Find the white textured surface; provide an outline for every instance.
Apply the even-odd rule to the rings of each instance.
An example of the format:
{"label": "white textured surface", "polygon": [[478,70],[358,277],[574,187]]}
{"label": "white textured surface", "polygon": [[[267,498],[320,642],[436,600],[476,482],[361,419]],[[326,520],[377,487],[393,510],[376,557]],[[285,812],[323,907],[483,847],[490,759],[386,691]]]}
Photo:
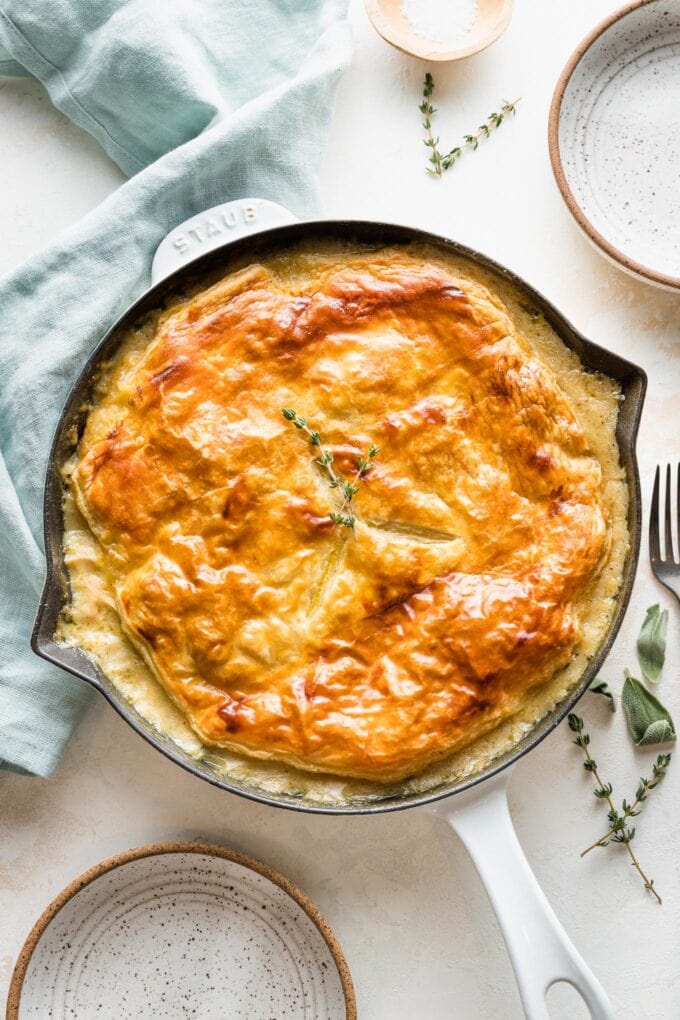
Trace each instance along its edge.
{"label": "white textured surface", "polygon": [[[59,774],[50,782],[7,776],[0,778],[0,985],[4,990],[21,943],[40,910],[74,876],[103,857],[138,843],[174,837],[205,837],[261,857],[296,881],[328,917],[340,938],[355,980],[361,1020],[521,1020],[521,1009],[498,928],[466,853],[444,824],[416,812],[340,820],[275,811],[224,795],[177,769],[135,736],[101,701],[96,703],[74,741]],[[492,111],[502,97],[523,96],[517,116],[475,154],[466,154],[442,182],[426,178],[418,106],[425,65],[395,52],[374,33],[354,0],[355,59],[342,83],[324,178],[327,214],[401,221],[445,233],[488,253],[522,274],[556,303],[586,335],[644,365],[651,379],[640,441],[643,490],[649,496],[656,458],[680,458],[680,298],[638,283],[605,262],[584,240],[563,205],[550,171],[546,141],[548,108],[553,86],[568,56],[584,34],[617,5],[609,0],[521,1],[506,34],[492,48],[459,66],[433,68],[442,141],[452,143]],[[680,788],[680,759],[639,820],[638,850],[665,899],[661,909],[649,899],[616,847],[579,859],[578,852],[601,832],[603,819],[564,726],[519,764],[511,783],[511,804],[518,835],[557,914],[613,998],[617,1019],[676,1020],[680,1013],[677,935],[680,918],[680,834],[674,814]],[[36,84],[22,80],[0,84],[0,127],[3,139],[3,187],[0,193],[0,270],[16,265],[74,221],[118,183],[121,177],[91,141],[53,112]],[[646,606],[658,600],[671,609],[669,662],[658,692],[680,721],[680,607],[650,578],[645,543],[631,610],[603,675],[619,689],[624,664],[634,665],[634,641]],[[621,797],[631,795],[652,754],[632,750],[620,711],[612,720],[604,701],[589,695],[582,704],[600,762]],[[550,995],[554,1019],[574,1020],[585,1015],[565,987]]]}

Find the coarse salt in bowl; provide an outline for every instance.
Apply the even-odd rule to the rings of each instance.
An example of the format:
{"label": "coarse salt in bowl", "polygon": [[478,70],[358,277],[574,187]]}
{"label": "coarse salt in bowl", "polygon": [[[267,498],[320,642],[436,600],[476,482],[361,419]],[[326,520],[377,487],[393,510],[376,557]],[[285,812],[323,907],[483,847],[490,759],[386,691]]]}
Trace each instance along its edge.
{"label": "coarse salt in bowl", "polygon": [[375,28],[385,40],[405,53],[432,61],[449,61],[472,55],[487,47],[499,37],[508,25],[512,11],[512,0],[365,0],[366,10]]}

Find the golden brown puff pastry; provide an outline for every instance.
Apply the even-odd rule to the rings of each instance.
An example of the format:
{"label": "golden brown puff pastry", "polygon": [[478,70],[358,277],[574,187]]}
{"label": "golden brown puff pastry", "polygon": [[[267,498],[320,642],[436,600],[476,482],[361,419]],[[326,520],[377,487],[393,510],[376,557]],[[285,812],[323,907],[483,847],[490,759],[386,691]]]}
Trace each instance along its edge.
{"label": "golden brown puff pastry", "polygon": [[[601,497],[601,470],[556,379],[516,331],[503,304],[480,285],[402,251],[391,249],[310,267],[302,283],[258,265],[230,276],[160,318],[152,344],[113,377],[109,390],[89,417],[73,478],[76,499],[105,554],[124,629],[204,743],[315,770],[382,781],[400,780],[473,740],[519,709],[525,696],[567,663],[579,638],[579,619],[574,607],[607,551],[607,523]],[[355,533],[329,520],[335,497],[313,459],[316,452],[280,413],[287,406],[306,416],[334,454],[336,469],[351,478],[359,455],[375,442],[380,452],[355,498]]]}

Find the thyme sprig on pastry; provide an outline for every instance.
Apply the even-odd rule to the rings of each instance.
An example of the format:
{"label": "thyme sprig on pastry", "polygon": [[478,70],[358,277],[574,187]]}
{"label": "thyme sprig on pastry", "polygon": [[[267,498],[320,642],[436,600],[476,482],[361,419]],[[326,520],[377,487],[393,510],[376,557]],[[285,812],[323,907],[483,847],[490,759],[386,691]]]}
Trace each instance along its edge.
{"label": "thyme sprig on pastry", "polygon": [[655,787],[663,777],[671,758],[670,754],[660,755],[654,767],[653,778],[649,780],[641,779],[634,803],[629,805],[623,800],[621,812],[617,809],[612,798],[613,788],[611,783],[605,783],[600,776],[597,764],[590,752],[590,735],[585,731],[583,719],[572,712],[568,717],[569,728],[577,735],[573,743],[583,751],[584,757],[583,768],[594,777],[596,787],[593,793],[596,798],[606,802],[609,807],[607,816],[610,824],[609,832],[587,849],[582,856],[596,846],[607,846],[610,842],[624,845],[631,859],[631,863],[640,876],[646,889],[655,896],[660,905],[663,901],[654,887],[654,880],[649,878],[643,870],[631,845],[635,836],[636,828],[627,826],[627,820],[638,813],[637,808],[646,797],[648,792]]}
{"label": "thyme sprig on pastry", "polygon": [[371,444],[365,455],[357,457],[357,469],[351,480],[337,474],[333,466],[334,460],[332,450],[323,446],[319,432],[311,428],[307,418],[299,415],[293,408],[282,408],[282,416],[308,437],[308,444],[319,453],[314,459],[314,463],[326,480],[330,488],[341,492],[342,499],[329,514],[330,518],[334,525],[348,528],[354,532],[356,518],[352,511],[352,500],[359,491],[359,483],[372,469],[374,459],[379,451],[377,445]]}
{"label": "thyme sprig on pastry", "polygon": [[499,111],[492,112],[478,128],[477,132],[463,135],[463,145],[455,146],[443,155],[439,148],[440,139],[433,134],[432,119],[437,110],[430,101],[435,88],[432,76],[428,71],[425,76],[423,88],[423,99],[418,109],[423,115],[423,126],[426,132],[424,143],[431,151],[427,172],[432,176],[442,177],[444,171],[452,167],[463,154],[465,150],[476,151],[482,138],[489,138],[493,130],[498,128],[509,115],[514,115],[520,98],[510,101],[503,99]]}

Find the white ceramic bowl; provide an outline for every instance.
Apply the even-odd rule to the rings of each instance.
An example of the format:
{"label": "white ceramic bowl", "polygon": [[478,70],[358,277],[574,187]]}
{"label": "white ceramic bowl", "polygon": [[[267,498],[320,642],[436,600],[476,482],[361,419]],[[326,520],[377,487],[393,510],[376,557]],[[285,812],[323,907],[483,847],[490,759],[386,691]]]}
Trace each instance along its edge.
{"label": "white ceramic bowl", "polygon": [[8,998],[7,1020],[120,1020],[124,1017],[229,1020],[355,1020],[356,1014],[351,979],[338,944],[323,917],[299,890],[275,871],[234,851],[201,844],[177,843],[136,848],[101,863],[71,884],[46,910],[30,934],[18,960]]}
{"label": "white ceramic bowl", "polygon": [[606,257],[636,277],[673,291],[680,289],[680,0],[643,0],[623,8],[595,28],[570,58],[553,95],[549,126],[550,155],[556,180],[570,211],[589,239]]}

